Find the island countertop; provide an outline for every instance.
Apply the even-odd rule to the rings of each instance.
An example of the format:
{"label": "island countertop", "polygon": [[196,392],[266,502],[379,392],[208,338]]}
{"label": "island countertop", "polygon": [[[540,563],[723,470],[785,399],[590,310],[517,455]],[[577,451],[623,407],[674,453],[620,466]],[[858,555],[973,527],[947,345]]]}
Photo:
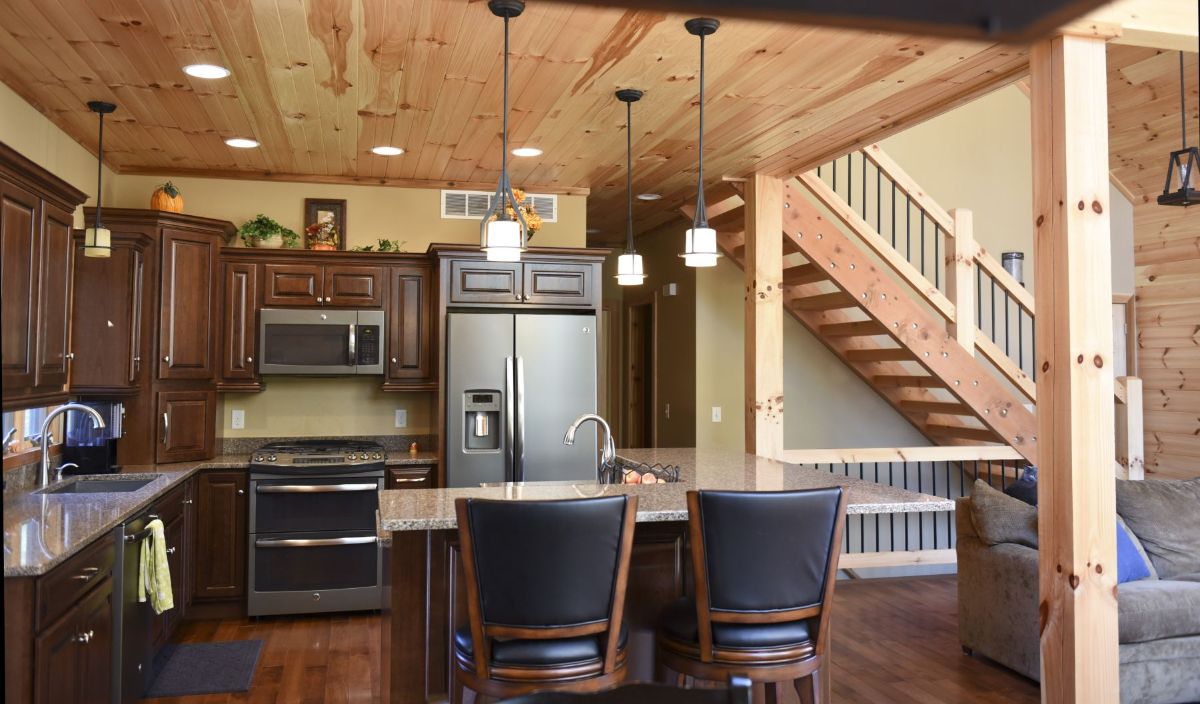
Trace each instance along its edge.
{"label": "island countertop", "polygon": [[593,483],[564,484],[509,484],[493,487],[469,487],[446,489],[396,490],[380,492],[380,529],[387,532],[453,529],[457,525],[454,503],[460,497],[519,500],[552,500],[623,494],[639,496],[637,522],[687,521],[686,492],[693,489],[755,491],[798,490],[842,486],[848,491],[848,514],[868,514],[953,511],[955,503],[951,500],[844,476],[806,466],[785,463],[736,451],[690,448],[626,449],[617,451],[620,457],[634,462],[680,466],[680,481],[675,483],[644,485],[601,485]]}

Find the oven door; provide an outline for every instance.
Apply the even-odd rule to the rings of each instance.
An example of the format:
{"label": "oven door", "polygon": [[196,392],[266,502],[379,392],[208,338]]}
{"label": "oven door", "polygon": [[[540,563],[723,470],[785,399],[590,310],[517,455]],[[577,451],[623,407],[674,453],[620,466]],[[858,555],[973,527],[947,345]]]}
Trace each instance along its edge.
{"label": "oven door", "polygon": [[333,531],[373,531],[375,527],[375,513],[378,507],[378,492],[385,487],[381,471],[365,473],[345,474],[332,477],[312,477],[298,476],[265,479],[252,476],[251,485],[250,520],[251,532],[263,538],[278,533]]}
{"label": "oven door", "polygon": [[358,313],[352,310],[263,309],[260,314],[259,373],[264,374],[323,375],[356,374],[357,370],[356,341]]}
{"label": "oven door", "polygon": [[381,567],[378,539],[374,530],[366,531],[340,531],[304,532],[251,536],[249,576],[250,586],[247,609],[251,616],[365,610],[378,610],[381,606]]}

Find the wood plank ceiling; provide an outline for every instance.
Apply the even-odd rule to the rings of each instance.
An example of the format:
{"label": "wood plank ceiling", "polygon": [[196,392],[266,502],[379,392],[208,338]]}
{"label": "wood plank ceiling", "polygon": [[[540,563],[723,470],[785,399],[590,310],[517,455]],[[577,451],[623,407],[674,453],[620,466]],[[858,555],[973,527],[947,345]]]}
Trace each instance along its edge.
{"label": "wood plank ceiling", "polygon": [[[1108,51],[1110,146],[1110,169],[1134,204],[1138,358],[1138,375],[1144,379],[1146,469],[1159,477],[1200,477],[1200,207],[1182,208],[1157,205],[1156,198],[1162,192],[1169,152],[1180,148],[1180,123],[1178,53],[1111,44]],[[1194,146],[1200,136],[1198,118],[1200,87],[1196,53],[1185,53],[1185,66],[1189,144]]]}
{"label": "wood plank ceiling", "polygon": [[[95,98],[119,103],[106,144],[106,160],[118,171],[430,186],[493,187],[499,171],[502,25],[482,3],[457,0],[6,0],[0,4],[0,78],[89,149],[95,146],[96,121],[83,104]],[[694,189],[698,42],[683,30],[683,15],[535,2],[513,23],[512,144],[540,146],[543,157],[513,160],[513,182],[537,191],[589,192],[589,225],[619,240],[624,209],[624,109],[611,94],[619,87],[641,87],[647,94],[635,107],[636,190],[663,194],[658,203],[638,205],[638,229],[643,232],[671,219]],[[1028,64],[1022,48],[959,40],[913,37],[732,19],[709,42],[706,175],[793,174],[1020,77]],[[229,79],[209,81],[188,77],[179,69],[190,63],[215,63],[233,70]],[[258,139],[261,149],[233,150],[222,142],[233,135]],[[383,144],[402,146],[408,153],[394,158],[375,156],[369,148]]]}

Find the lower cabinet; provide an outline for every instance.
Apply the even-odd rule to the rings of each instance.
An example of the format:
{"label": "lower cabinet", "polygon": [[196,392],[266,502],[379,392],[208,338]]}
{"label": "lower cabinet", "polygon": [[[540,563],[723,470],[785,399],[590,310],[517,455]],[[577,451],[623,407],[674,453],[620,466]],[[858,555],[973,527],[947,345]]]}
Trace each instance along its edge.
{"label": "lower cabinet", "polygon": [[185,483],[154,504],[153,513],[159,516],[164,523],[167,558],[170,572],[174,607],[155,617],[152,628],[152,638],[155,648],[166,645],[185,616],[190,597],[189,578],[194,552],[194,548],[189,531],[189,514],[194,513],[193,479]]}
{"label": "lower cabinet", "polygon": [[401,466],[387,468],[385,485],[385,489],[418,489],[435,488],[434,481],[435,474],[432,466]]}
{"label": "lower cabinet", "polygon": [[196,534],[194,548],[193,601],[242,598],[246,593],[246,569],[248,530],[248,473],[244,470],[212,470],[201,473],[196,480]]}
{"label": "lower cabinet", "polygon": [[108,702],[110,698],[113,648],[112,613],[113,584],[111,578],[106,578],[83,599],[72,607],[56,622],[36,637],[34,649],[35,675],[35,701],[39,703],[56,704],[64,702],[95,703]]}

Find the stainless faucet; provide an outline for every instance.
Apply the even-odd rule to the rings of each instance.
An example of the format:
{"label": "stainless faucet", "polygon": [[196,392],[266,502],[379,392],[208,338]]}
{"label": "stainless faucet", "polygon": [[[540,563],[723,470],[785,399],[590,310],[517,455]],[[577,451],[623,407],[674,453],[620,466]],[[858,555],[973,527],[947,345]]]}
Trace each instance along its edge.
{"label": "stainless faucet", "polygon": [[53,409],[49,412],[43,422],[41,430],[40,449],[41,456],[40,463],[41,470],[40,475],[40,486],[44,487],[49,484],[50,468],[49,450],[50,438],[49,427],[54,418],[69,411],[83,411],[91,416],[97,428],[105,428],[106,424],[102,415],[94,409],[83,404],[75,403],[68,403]]}
{"label": "stainless faucet", "polygon": [[6,455],[9,452],[17,434],[17,428],[13,426],[5,435],[3,441],[3,451]]}
{"label": "stainless faucet", "polygon": [[606,420],[597,414],[582,414],[573,421],[566,431],[563,441],[564,445],[570,446],[574,444],[576,431],[586,421],[594,421],[603,430],[603,438],[601,464],[597,469],[598,478],[602,481],[601,468],[614,464],[616,456],[615,445],[610,427]]}

